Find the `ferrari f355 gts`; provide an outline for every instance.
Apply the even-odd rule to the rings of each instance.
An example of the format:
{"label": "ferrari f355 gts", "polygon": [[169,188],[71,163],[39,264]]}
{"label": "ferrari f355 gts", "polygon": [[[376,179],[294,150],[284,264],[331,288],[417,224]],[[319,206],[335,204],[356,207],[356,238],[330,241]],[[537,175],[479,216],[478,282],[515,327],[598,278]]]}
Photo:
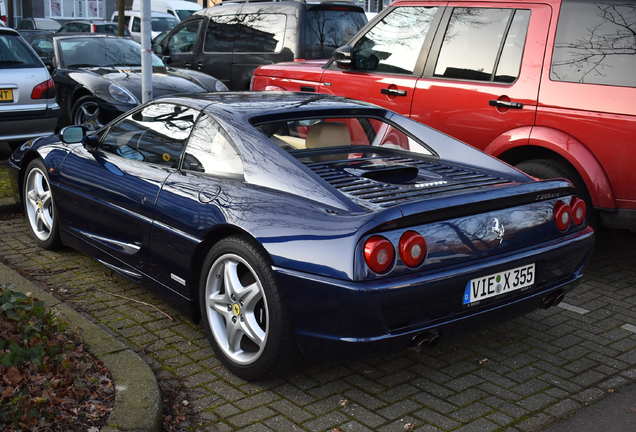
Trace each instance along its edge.
{"label": "ferrari f355 gts", "polygon": [[78,126],[69,126],[59,135],[29,141],[12,155],[10,163],[34,240],[45,249],[64,244],[85,252],[116,272],[169,293],[176,303],[189,307],[202,323],[220,360],[235,374],[250,380],[284,368],[298,347],[301,352],[338,347],[360,352],[369,347],[404,345],[426,338],[442,329],[500,319],[558,303],[580,278],[593,245],[593,229],[587,225],[585,204],[568,181],[559,179],[539,181],[446,135],[380,107],[324,94],[273,93],[218,93],[158,99],[127,112],[98,131],[90,133]]}

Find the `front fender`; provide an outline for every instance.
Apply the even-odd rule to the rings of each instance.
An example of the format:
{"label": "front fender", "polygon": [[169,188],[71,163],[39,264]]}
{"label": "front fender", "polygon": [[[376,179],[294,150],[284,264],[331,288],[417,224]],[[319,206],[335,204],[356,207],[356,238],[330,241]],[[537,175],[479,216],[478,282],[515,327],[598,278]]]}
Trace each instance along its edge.
{"label": "front fender", "polygon": [[584,182],[595,207],[611,209],[616,207],[614,194],[605,171],[590,150],[582,143],[570,135],[552,128],[539,126],[540,127],[524,127],[506,132],[491,142],[484,150],[488,154],[498,157],[507,151],[524,146],[536,147],[552,151],[567,160],[576,170]]}

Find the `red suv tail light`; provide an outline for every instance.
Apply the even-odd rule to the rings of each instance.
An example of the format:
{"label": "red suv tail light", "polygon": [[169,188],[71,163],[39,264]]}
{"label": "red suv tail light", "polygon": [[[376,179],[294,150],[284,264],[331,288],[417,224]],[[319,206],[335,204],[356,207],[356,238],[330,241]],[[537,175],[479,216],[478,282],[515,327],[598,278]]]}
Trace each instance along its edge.
{"label": "red suv tail light", "polygon": [[585,202],[583,199],[574,197],[570,203],[572,222],[576,225],[581,225],[585,221],[587,212],[587,207]]}
{"label": "red suv tail light", "polygon": [[566,231],[570,226],[572,222],[571,210],[570,206],[559,200],[554,207],[554,217],[555,223],[557,227],[560,231]]}
{"label": "red suv tail light", "polygon": [[402,260],[408,267],[417,267],[424,261],[427,251],[427,247],[425,239],[418,233],[414,231],[406,231],[401,237],[399,243],[399,252]]}
{"label": "red suv tail light", "polygon": [[31,95],[31,99],[50,99],[54,98],[56,94],[55,91],[55,86],[53,81],[54,80],[50,79],[37,85],[33,89]]}
{"label": "red suv tail light", "polygon": [[392,266],[395,259],[395,253],[394,248],[391,242],[382,236],[375,235],[366,240],[364,247],[364,258],[369,268],[376,273],[386,273]]}

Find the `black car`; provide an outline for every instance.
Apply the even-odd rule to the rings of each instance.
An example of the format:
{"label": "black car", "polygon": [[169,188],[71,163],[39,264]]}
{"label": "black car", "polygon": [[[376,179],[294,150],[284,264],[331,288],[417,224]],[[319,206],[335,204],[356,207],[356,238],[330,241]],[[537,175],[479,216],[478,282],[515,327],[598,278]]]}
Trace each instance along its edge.
{"label": "black car", "polygon": [[220,79],[232,90],[248,90],[253,69],[261,65],[300,59],[314,59],[329,58],[334,50],[348,41],[367,21],[363,9],[350,3],[338,2],[307,3],[294,1],[264,2],[253,0],[249,2],[225,2],[221,5],[199,11],[180,23],[158,44],[153,44],[153,48],[168,64],[202,71]]}
{"label": "black car", "polygon": [[[32,46],[50,68],[57,92],[58,103],[66,115],[66,121],[75,124],[82,124],[91,129],[98,129],[104,124],[139,104],[141,100],[141,47],[138,43],[128,38],[113,37],[106,35],[82,35],[68,36],[50,36],[34,39]],[[152,81],[154,98],[179,93],[193,93],[223,91],[228,90],[221,81],[201,72],[167,67],[157,55],[152,55],[153,67]]]}
{"label": "black car", "polygon": [[[65,23],[57,32],[58,34],[79,33],[93,33],[117,35],[118,24],[109,21],[99,20],[82,20],[80,21],[70,21]],[[130,36],[130,32],[125,27],[124,32],[124,36]]]}

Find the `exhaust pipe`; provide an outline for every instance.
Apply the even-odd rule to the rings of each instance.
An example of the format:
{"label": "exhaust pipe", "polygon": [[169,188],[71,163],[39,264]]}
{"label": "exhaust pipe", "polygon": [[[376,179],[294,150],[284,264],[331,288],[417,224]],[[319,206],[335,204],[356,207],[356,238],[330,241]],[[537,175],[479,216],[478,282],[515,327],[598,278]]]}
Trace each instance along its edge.
{"label": "exhaust pipe", "polygon": [[550,307],[558,305],[564,298],[565,295],[563,291],[557,291],[546,296],[541,300],[541,304],[542,308],[546,309]]}
{"label": "exhaust pipe", "polygon": [[438,330],[430,330],[425,332],[417,334],[411,338],[411,347],[419,348],[423,345],[433,346],[438,340],[440,335]]}

